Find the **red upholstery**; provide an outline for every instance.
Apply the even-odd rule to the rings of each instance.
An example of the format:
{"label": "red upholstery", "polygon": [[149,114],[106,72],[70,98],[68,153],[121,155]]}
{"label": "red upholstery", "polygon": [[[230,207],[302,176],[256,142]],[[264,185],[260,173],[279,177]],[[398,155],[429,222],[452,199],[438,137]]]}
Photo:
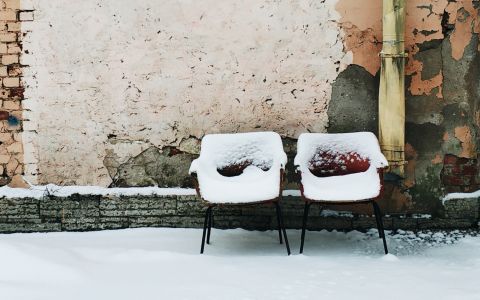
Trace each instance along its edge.
{"label": "red upholstery", "polygon": [[238,176],[242,174],[245,168],[246,168],[252,164],[252,162],[250,161],[246,161],[237,164],[233,164],[222,168],[217,168],[217,172],[223,176],[230,177]]}
{"label": "red upholstery", "polygon": [[[251,165],[252,165],[252,161],[250,160],[246,160],[244,161],[236,164],[232,164],[221,168],[217,168],[217,172],[221,175],[227,177],[233,177],[241,175],[245,169],[246,168]],[[264,171],[268,171],[270,169],[263,166],[264,167],[260,166],[258,167]]]}
{"label": "red upholstery", "polygon": [[370,166],[370,162],[368,158],[362,158],[359,154],[355,152],[351,152],[340,154],[337,153],[333,154],[326,151],[321,151],[316,153],[309,162],[309,169],[315,176],[320,177],[324,177],[344,175],[356,173],[363,172],[367,171]]}

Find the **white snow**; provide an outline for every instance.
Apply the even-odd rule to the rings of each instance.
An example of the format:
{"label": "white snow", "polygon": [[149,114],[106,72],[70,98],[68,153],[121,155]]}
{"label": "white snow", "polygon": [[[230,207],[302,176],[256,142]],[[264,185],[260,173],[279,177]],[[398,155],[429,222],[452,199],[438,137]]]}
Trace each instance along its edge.
{"label": "white snow", "polygon": [[[115,196],[146,196],[150,195],[163,196],[188,195],[196,195],[195,189],[185,188],[169,188],[147,187],[112,188],[107,188],[95,186],[60,186],[52,184],[42,186],[33,186],[30,188],[11,188],[7,186],[0,187],[0,198],[6,198],[10,199],[19,198],[29,198],[40,199],[48,195],[60,197],[67,197],[73,194],[88,195],[99,195],[106,196],[110,195]],[[282,195],[285,196],[300,196],[300,190],[283,190]]]}
{"label": "white snow", "polygon": [[[431,219],[432,217],[432,215],[430,214],[412,214],[411,217],[415,219]],[[399,217],[402,218],[402,217],[403,216]]]}
{"label": "white snow", "polygon": [[392,254],[385,256],[376,229],[365,233],[353,232],[307,232],[304,256],[298,254],[300,231],[288,230],[293,253],[287,257],[284,245],[279,244],[277,231],[212,230],[212,245],[207,245],[205,254],[198,255],[202,230],[196,229],[130,229],[128,230],[74,233],[22,234],[0,235],[0,298],[8,300],[58,300],[113,299],[117,300],[144,299],[240,300],[251,299],[272,300],[295,299],[417,299],[479,299],[480,289],[478,282],[480,275],[480,238],[458,232],[421,232],[417,234],[405,230],[387,237]]}
{"label": "white snow", "polygon": [[[221,134],[213,134],[207,135],[202,139],[201,150],[199,158],[193,161],[189,172],[197,174],[201,195],[204,200],[214,203],[245,203],[269,200],[278,197],[280,190],[280,170],[284,169],[287,159],[280,136],[273,132],[255,132],[251,133]],[[244,164],[250,164],[240,175],[231,177],[221,175],[218,170],[231,165]]]}
{"label": "white snow", "polygon": [[376,168],[371,165],[367,171],[352,174],[326,177],[318,177],[314,175],[308,170],[305,172],[302,171],[302,182],[304,189],[304,193],[305,197],[314,200],[334,201],[349,200],[353,201],[374,198],[378,196],[380,191],[380,179]]}
{"label": "white snow", "polygon": [[287,196],[300,197],[301,195],[301,194],[300,190],[283,190],[282,194],[283,196]]}
{"label": "white snow", "polygon": [[[297,168],[302,174],[302,183],[304,190],[304,195],[308,198],[313,200],[334,201],[350,200],[353,201],[374,198],[379,194],[381,186],[377,168],[382,168],[388,166],[388,162],[381,152],[377,139],[373,133],[367,132],[356,132],[354,133],[331,134],[319,133],[307,133],[301,134],[298,140],[297,153],[294,163]],[[344,175],[324,177],[318,177],[311,173],[309,166],[311,159],[319,152],[327,153],[334,156],[352,153],[358,154],[361,158],[369,160],[370,165],[367,171]],[[339,160],[337,163],[343,163]]]}
{"label": "white snow", "polygon": [[337,211],[326,209],[322,209],[321,214],[319,214],[323,217],[340,217],[353,218],[354,216],[352,212],[344,211]]}
{"label": "white snow", "polygon": [[480,198],[480,190],[470,193],[451,193],[447,194],[442,200],[444,204],[447,201],[454,199],[463,199],[476,198]]}
{"label": "white snow", "polygon": [[0,197],[11,198],[31,198],[40,199],[48,195],[60,197],[67,197],[73,194],[90,195],[101,195],[105,196],[109,195],[116,196],[133,196],[140,195],[144,196],[153,195],[161,196],[178,195],[195,195],[196,193],[195,189],[181,188],[171,188],[147,187],[109,188],[94,186],[60,186],[52,184],[42,186],[33,186],[30,188],[12,188],[5,186],[0,187]]}

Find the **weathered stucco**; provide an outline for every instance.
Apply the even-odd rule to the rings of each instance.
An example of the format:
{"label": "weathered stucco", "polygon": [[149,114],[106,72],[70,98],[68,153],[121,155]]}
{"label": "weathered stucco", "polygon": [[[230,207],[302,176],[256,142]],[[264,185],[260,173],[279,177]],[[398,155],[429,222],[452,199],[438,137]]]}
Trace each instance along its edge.
{"label": "weathered stucco", "polygon": [[[405,35],[407,51],[409,58],[406,68],[406,75],[412,75],[411,83],[408,88],[412,95],[430,95],[433,91],[438,98],[442,98],[442,87],[443,78],[441,70],[432,76],[424,77],[423,63],[415,58],[421,44],[431,41],[444,39],[446,33],[445,28],[453,29],[448,38],[453,46],[451,55],[455,60],[460,60],[473,35],[480,33],[480,20],[478,16],[478,1],[474,0],[453,1],[445,0],[412,0],[407,2],[407,14]],[[380,62],[378,55],[381,49],[382,36],[381,25],[382,2],[375,0],[358,1],[354,0],[340,0],[336,6],[341,15],[340,26],[345,30],[345,45],[347,50],[353,52],[353,63],[362,66],[373,75],[379,70]]]}
{"label": "weathered stucco", "polygon": [[353,0],[339,0],[336,6],[337,11],[342,15],[338,25],[345,31],[345,48],[353,54],[353,63],[362,66],[374,76],[380,67],[380,60],[378,55],[382,47],[382,1],[370,0],[363,1]]}
{"label": "weathered stucco", "polygon": [[[445,0],[408,0],[407,5],[407,13],[405,35],[406,50],[408,55],[406,70],[406,156],[408,163],[405,168],[406,174],[404,180],[389,178],[394,181],[386,188],[386,209],[394,211],[425,211],[439,213],[441,206],[438,200],[439,196],[446,192],[446,182],[439,179],[444,165],[444,157],[450,155],[472,159],[478,156],[479,137],[478,114],[480,99],[480,59],[478,38],[480,1],[474,0],[453,1]],[[378,73],[379,60],[377,56],[380,49],[382,35],[381,28],[381,1],[369,0],[362,1],[340,0],[336,6],[341,15],[341,25],[345,32],[345,49],[352,52],[354,63],[359,65],[373,75]],[[356,81],[367,82],[371,80],[368,76],[347,79],[337,94],[334,83],[334,93],[342,96],[357,92],[350,86]],[[350,113],[347,119],[352,119],[356,122],[345,121],[342,126],[351,130],[355,128],[355,123],[363,124],[369,118],[360,113]],[[330,106],[337,104],[351,106],[343,97],[331,98]],[[343,74],[351,71],[352,64],[338,77],[344,81]],[[336,127],[328,130],[334,132],[338,127],[338,121],[333,121]],[[377,81],[366,85],[375,89]],[[337,114],[329,114],[330,121],[335,118]],[[371,118],[376,118],[376,114],[371,114]],[[475,188],[475,183],[469,188]],[[342,109],[343,113],[349,109]]]}
{"label": "weathered stucco", "polygon": [[[26,124],[26,175],[32,182],[39,183],[110,185],[116,165],[120,165],[150,147],[162,148],[166,146],[198,149],[193,140],[201,138],[205,133],[262,130],[274,130],[288,137],[296,137],[304,131],[324,131],[328,125],[327,109],[331,93],[331,84],[342,70],[352,62],[350,53],[343,51],[343,31],[336,25],[340,16],[335,9],[336,1],[262,1],[252,0],[230,1],[159,1],[101,0],[73,1],[63,0],[31,1],[35,10],[35,19],[26,29],[23,59],[30,65],[24,78],[27,88],[24,106],[28,113]],[[116,158],[112,164],[104,164],[107,156]]]}
{"label": "weathered stucco", "polygon": [[[365,130],[377,132],[379,53],[382,47],[382,0],[275,1],[238,0],[232,1],[194,0],[140,1],[118,0],[21,0],[21,10],[34,20],[6,30],[17,30],[19,45],[11,51],[19,51],[20,61],[7,68],[8,75],[20,79],[19,86],[8,96],[2,91],[3,110],[21,121],[14,124],[2,123],[2,181],[20,184],[21,172],[31,183],[88,184],[107,186],[188,185],[186,169],[199,148],[199,141],[205,133],[274,130],[283,136],[289,159],[294,157],[296,138],[301,132],[339,132]],[[479,186],[478,163],[480,127],[480,0],[408,0],[405,36],[408,57],[406,67],[406,178],[389,177],[382,208],[389,212],[423,212],[441,215],[443,207],[438,197],[448,191],[469,191]],[[290,189],[295,187],[291,162],[287,168]]]}

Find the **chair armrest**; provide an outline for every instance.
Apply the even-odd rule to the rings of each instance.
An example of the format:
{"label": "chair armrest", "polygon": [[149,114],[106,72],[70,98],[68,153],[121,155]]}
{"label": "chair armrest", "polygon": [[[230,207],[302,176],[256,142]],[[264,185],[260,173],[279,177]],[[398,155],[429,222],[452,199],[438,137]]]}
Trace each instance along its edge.
{"label": "chair armrest", "polygon": [[298,186],[302,197],[304,197],[304,188],[302,182],[302,172],[299,167],[298,165],[294,165],[295,169],[294,179],[296,182]]}
{"label": "chair armrest", "polygon": [[195,172],[191,172],[190,174],[192,178],[193,183],[197,194],[201,198],[199,185],[197,173]]}
{"label": "chair armrest", "polygon": [[193,160],[190,166],[189,170],[189,174],[193,175],[192,174],[197,172],[199,167],[200,162],[199,159],[201,158],[197,158]]}
{"label": "chair armrest", "polygon": [[382,199],[384,195],[385,190],[384,183],[384,173],[387,168],[388,167],[384,167],[380,168],[377,168],[377,172],[379,176],[380,182],[380,192],[376,199]]}
{"label": "chair armrest", "polygon": [[294,169],[295,171],[294,176],[294,180],[298,183],[296,184],[301,184],[302,173],[300,169],[300,166],[298,165],[294,165]]}

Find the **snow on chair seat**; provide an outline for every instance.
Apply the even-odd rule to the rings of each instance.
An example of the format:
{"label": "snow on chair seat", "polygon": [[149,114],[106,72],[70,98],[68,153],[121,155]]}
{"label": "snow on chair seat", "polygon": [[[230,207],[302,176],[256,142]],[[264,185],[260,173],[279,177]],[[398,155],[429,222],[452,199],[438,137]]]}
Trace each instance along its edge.
{"label": "snow on chair seat", "polygon": [[294,163],[301,178],[301,187],[303,196],[313,201],[356,201],[370,199],[379,196],[381,189],[381,180],[379,173],[388,163],[380,150],[377,139],[373,133],[367,132],[357,132],[355,133],[332,134],[316,133],[309,133],[301,134],[298,140],[297,154]]}
{"label": "snow on chair seat", "polygon": [[287,157],[283,150],[281,138],[276,132],[255,132],[253,133],[219,134],[206,135],[202,140],[200,157],[192,162],[189,172],[197,175],[199,194],[203,200],[213,203],[229,203],[233,204],[252,203],[275,199],[279,196],[282,173],[285,167]]}
{"label": "snow on chair seat", "polygon": [[279,202],[281,196],[283,176],[287,159],[280,136],[273,132],[251,132],[253,133],[215,134],[207,135],[202,139],[200,157],[192,162],[189,172],[195,179],[198,196],[206,203],[208,207],[205,215],[204,234],[202,241],[201,253],[203,253],[205,238],[205,231],[208,227],[207,245],[210,236],[212,217],[212,208],[218,205],[246,205],[269,202],[274,203],[277,211],[277,219],[279,226],[279,237],[282,244],[282,231],[289,255],[290,253],[288,242],[283,224]]}
{"label": "snow on chair seat", "polygon": [[375,201],[381,196],[383,188],[383,170],[388,164],[380,149],[376,136],[369,132],[357,132],[355,133],[327,134],[323,133],[309,133],[301,134],[298,140],[296,156],[294,162],[299,180],[300,191],[305,204],[301,240],[300,253],[303,253],[304,240],[309,208],[312,203],[318,203],[322,205],[335,204],[372,204],[379,231],[379,235],[383,240],[385,253],[388,253],[380,208]]}

